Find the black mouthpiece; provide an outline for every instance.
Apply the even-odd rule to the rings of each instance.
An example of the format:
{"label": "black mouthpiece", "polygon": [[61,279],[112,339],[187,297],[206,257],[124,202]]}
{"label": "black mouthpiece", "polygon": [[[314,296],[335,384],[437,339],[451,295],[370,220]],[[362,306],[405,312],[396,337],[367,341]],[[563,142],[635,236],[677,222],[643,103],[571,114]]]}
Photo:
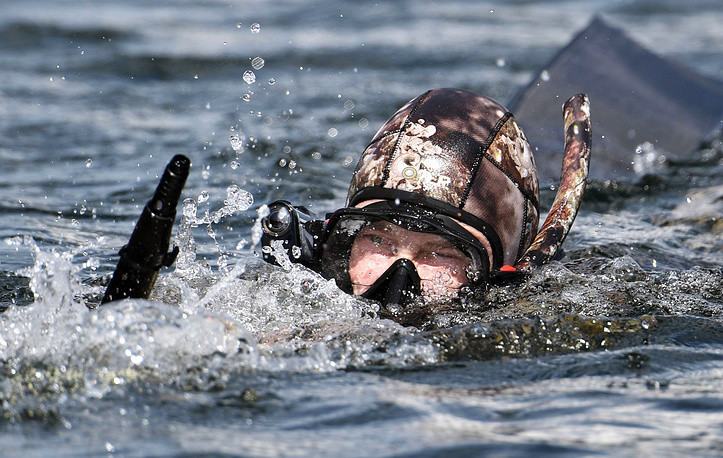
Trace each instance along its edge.
{"label": "black mouthpiece", "polygon": [[398,259],[376,280],[362,296],[380,302],[383,306],[394,304],[405,306],[411,302],[421,294],[421,280],[413,262],[407,259]]}

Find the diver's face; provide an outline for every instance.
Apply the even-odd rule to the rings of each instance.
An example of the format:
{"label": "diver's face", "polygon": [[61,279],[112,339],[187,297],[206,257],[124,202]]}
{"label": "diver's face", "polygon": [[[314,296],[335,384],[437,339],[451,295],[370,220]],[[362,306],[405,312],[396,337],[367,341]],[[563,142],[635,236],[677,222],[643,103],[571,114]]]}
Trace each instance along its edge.
{"label": "diver's face", "polygon": [[467,273],[470,262],[467,256],[444,238],[438,235],[411,231],[386,221],[378,221],[363,228],[354,239],[349,260],[349,271],[355,295],[361,295],[398,259],[407,259],[413,262],[422,281],[421,284],[424,296],[434,298],[455,296],[459,288],[468,282]]}

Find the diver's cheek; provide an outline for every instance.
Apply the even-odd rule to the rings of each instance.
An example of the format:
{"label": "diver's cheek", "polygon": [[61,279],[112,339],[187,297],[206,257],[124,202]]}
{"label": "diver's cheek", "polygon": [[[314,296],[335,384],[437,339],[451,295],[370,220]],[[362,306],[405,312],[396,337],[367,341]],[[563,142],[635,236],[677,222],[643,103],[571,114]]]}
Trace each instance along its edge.
{"label": "diver's cheek", "polygon": [[421,279],[429,280],[441,285],[451,288],[459,288],[468,282],[466,271],[466,263],[459,263],[451,260],[444,264],[436,263],[414,262]]}
{"label": "diver's cheek", "polygon": [[418,264],[417,269],[422,280],[422,288],[425,296],[438,299],[444,297],[454,296],[458,293],[458,289],[467,283],[467,278],[465,273],[454,267],[449,267],[431,266],[422,264]]}

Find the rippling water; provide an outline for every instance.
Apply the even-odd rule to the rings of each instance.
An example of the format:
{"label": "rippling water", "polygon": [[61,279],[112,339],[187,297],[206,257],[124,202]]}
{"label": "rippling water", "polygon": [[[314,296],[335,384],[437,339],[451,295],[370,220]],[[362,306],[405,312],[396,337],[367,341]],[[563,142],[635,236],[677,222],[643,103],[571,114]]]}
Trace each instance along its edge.
{"label": "rippling water", "polygon": [[[719,134],[687,160],[670,161],[635,179],[592,182],[566,246],[567,258],[544,267],[523,283],[493,288],[485,297],[406,327],[373,317],[376,306],[342,293],[333,284],[299,267],[287,271],[260,263],[253,230],[261,205],[281,197],[309,206],[320,214],[342,205],[355,161],[374,132],[402,103],[432,87],[463,87],[505,101],[597,13],[652,50],[712,78],[723,73],[723,9],[717,1],[372,2],[248,1],[4,1],[0,18],[0,215],[0,387],[0,450],[2,455],[175,455],[179,454],[282,455],[409,455],[718,454],[723,452],[723,224],[723,148]],[[88,310],[98,302],[123,246],[167,161],[177,153],[189,155],[194,165],[183,197],[196,199],[195,225],[191,208],[179,229],[186,256],[161,278],[151,300],[128,301]],[[251,193],[252,199],[223,203],[240,189]],[[227,214],[217,222],[203,220],[224,207]],[[543,207],[549,206],[555,191],[543,190]]]}

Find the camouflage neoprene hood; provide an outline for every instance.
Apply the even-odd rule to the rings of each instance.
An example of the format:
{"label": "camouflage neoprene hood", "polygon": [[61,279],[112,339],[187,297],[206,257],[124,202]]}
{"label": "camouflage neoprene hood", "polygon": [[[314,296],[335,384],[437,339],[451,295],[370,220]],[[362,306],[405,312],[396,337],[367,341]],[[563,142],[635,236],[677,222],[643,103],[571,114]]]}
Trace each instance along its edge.
{"label": "camouflage neoprene hood", "polygon": [[354,174],[347,199],[347,206],[354,206],[369,200],[381,199],[415,204],[451,217],[480,231],[488,241],[493,255],[492,269],[498,269],[503,265],[513,265],[521,257],[536,235],[539,219],[539,187],[537,173],[530,145],[511,113],[503,106],[490,98],[459,89],[436,89],[427,92],[407,103],[388,120],[376,134],[361,157]]}

